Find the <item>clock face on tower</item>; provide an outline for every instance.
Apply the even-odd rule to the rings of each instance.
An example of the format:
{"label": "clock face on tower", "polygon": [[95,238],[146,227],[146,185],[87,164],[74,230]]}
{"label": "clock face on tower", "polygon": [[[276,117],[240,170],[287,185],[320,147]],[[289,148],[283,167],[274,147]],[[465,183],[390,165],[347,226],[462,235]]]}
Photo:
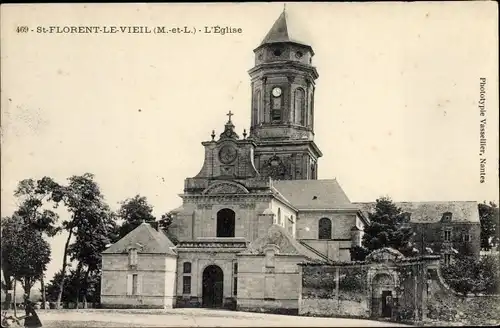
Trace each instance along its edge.
{"label": "clock face on tower", "polygon": [[237,149],[230,145],[225,145],[220,149],[219,154],[219,159],[222,163],[227,164],[231,163],[232,162],[236,159],[237,155]]}
{"label": "clock face on tower", "polygon": [[282,92],[281,88],[277,87],[275,87],[272,91],[272,93],[274,97],[278,97],[281,96]]}

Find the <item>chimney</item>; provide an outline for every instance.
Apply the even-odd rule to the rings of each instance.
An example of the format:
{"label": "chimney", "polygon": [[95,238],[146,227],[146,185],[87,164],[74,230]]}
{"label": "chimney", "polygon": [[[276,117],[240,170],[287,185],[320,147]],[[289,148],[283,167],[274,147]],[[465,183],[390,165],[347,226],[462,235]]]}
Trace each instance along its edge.
{"label": "chimney", "polygon": [[158,231],[158,221],[152,221],[148,223],[154,228],[154,229]]}

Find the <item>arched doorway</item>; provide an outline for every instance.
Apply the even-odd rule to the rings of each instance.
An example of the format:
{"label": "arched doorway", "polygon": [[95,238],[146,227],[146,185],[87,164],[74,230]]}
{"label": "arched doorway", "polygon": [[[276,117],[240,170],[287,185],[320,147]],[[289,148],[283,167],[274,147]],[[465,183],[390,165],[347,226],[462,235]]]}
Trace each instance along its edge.
{"label": "arched doorway", "polygon": [[222,307],[223,303],[223,271],[219,266],[215,265],[210,265],[203,270],[202,284],[202,306],[210,308],[218,308]]}
{"label": "arched doorway", "polygon": [[397,300],[396,299],[397,295],[395,295],[395,282],[393,277],[387,273],[379,273],[373,278],[372,283],[372,304],[371,308],[373,317],[386,318],[392,317],[393,311],[394,306]]}
{"label": "arched doorway", "polygon": [[233,210],[225,208],[217,212],[217,230],[216,237],[235,237],[235,213]]}

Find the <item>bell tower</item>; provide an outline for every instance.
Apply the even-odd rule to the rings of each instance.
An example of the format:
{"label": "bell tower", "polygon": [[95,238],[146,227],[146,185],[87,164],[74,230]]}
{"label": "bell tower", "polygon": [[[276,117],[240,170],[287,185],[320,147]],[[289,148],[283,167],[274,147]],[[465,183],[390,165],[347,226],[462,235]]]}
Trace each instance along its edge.
{"label": "bell tower", "polygon": [[261,43],[254,51],[255,55],[255,65],[250,71],[252,96],[250,138],[254,140],[257,146],[255,150],[255,164],[261,175],[265,177],[271,177],[276,180],[286,180],[317,179],[318,159],[322,154],[314,141],[314,103],[315,81],[318,77],[318,72],[312,64],[313,49],[302,35],[303,31],[294,27],[287,11],[283,11]]}

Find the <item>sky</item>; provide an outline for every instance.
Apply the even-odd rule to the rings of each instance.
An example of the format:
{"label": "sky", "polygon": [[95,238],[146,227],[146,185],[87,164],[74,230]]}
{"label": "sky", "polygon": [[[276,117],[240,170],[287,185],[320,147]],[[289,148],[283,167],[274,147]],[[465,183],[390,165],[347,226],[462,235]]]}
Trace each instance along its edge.
{"label": "sky", "polygon": [[[229,109],[235,114],[232,119],[240,136],[250,123],[250,79],[248,73],[254,62],[253,53],[284,8],[281,3],[244,3],[222,4],[186,4],[71,4],[3,5],[1,11],[1,134],[1,216],[11,215],[17,206],[13,192],[20,179],[48,176],[63,184],[69,176],[93,173],[109,205],[116,210],[120,201],[138,194],[146,196],[157,216],[179,206],[185,178],[195,176],[201,168],[204,154],[202,141],[210,140],[211,131],[222,132]],[[286,9],[294,23],[305,30],[315,51],[313,62],[319,72],[315,98],[315,141],[325,155],[319,160],[318,179],[337,178],[351,201],[372,201],[385,194],[397,201],[498,201],[498,12],[494,2],[412,3],[289,3]],[[196,27],[215,26],[241,28],[242,34],[60,34],[36,33],[38,26],[101,26]],[[53,259],[46,274],[49,280],[61,266],[65,234],[51,239]],[[486,174],[484,183],[480,183],[480,119],[486,120]],[[478,105],[480,94],[480,78],[485,78],[486,117],[481,117]],[[34,32],[16,33],[17,26],[27,26]]]}

